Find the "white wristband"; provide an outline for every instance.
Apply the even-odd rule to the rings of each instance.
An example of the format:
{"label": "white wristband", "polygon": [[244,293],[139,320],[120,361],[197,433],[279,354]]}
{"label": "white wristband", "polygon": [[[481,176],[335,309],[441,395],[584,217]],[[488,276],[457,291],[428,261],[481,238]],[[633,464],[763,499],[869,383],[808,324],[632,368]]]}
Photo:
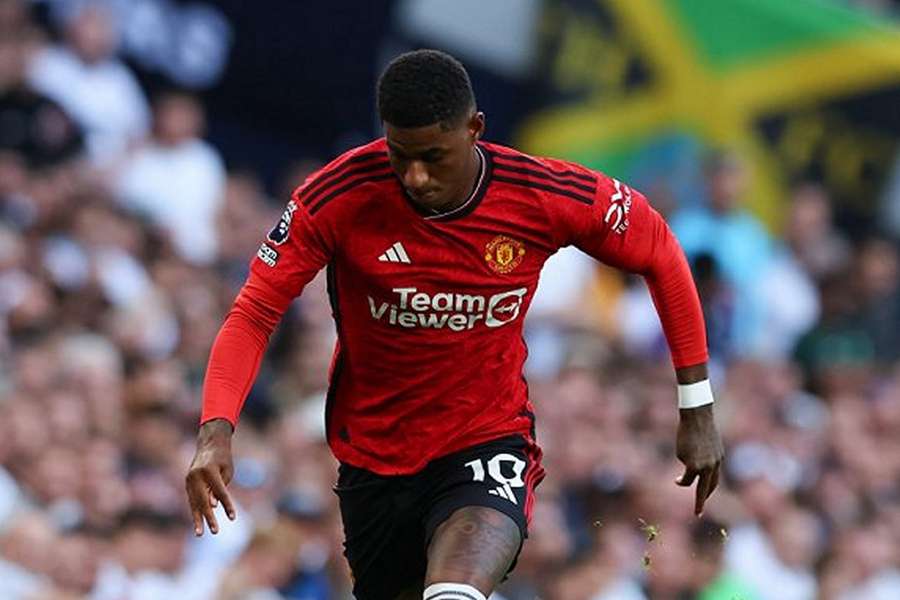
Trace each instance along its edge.
{"label": "white wristband", "polygon": [[679,384],[677,388],[678,409],[690,409],[714,403],[714,400],[709,380],[706,379],[701,381],[689,384]]}

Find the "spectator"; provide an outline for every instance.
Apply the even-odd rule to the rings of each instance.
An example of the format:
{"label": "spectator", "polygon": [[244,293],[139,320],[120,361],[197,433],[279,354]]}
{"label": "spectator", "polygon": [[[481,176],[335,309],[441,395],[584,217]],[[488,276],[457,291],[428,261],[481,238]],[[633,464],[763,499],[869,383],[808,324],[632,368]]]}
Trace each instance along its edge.
{"label": "spectator", "polygon": [[[739,574],[756,587],[761,600],[815,600],[817,591],[816,580],[812,570],[816,557],[815,550],[818,544],[819,526],[815,517],[802,509],[791,507],[769,513],[764,521],[746,523],[730,530],[726,547],[725,563],[731,572]],[[764,480],[758,480],[754,486],[765,485]],[[785,502],[783,497],[780,501],[784,506]]]}
{"label": "spectator", "polygon": [[[800,337],[811,328],[819,317],[821,308],[815,282],[836,272],[847,265],[849,258],[849,245],[833,228],[828,199],[821,187],[808,183],[796,187],[790,202],[784,241],[775,241],[772,260],[766,269],[758,274],[752,291],[761,307],[762,313],[759,332],[754,347],[756,356],[785,357],[789,356]],[[783,298],[791,298],[791,302],[784,302]]]}
{"label": "spectator", "polygon": [[810,386],[826,395],[849,389],[861,389],[871,375],[876,354],[874,342],[862,321],[860,307],[861,298],[854,290],[854,277],[848,271],[834,274],[820,282],[822,317],[813,328],[801,337],[794,351],[794,358],[805,370]]}
{"label": "spectator", "polygon": [[736,352],[734,333],[735,295],[733,289],[722,279],[715,259],[711,254],[701,253],[694,258],[691,266],[703,310],[707,331],[707,339],[711,360],[721,363],[730,362]]}
{"label": "spectator", "polygon": [[[33,168],[56,164],[78,155],[82,146],[81,131],[54,101],[32,89],[25,79],[26,57],[28,40],[20,30],[0,35],[0,123],[0,152],[7,156],[6,161],[10,160],[9,155],[20,158]],[[4,190],[4,196],[13,190]]]}
{"label": "spectator", "polygon": [[257,532],[236,564],[225,576],[215,597],[224,600],[279,600],[282,596],[275,590],[289,583],[291,577],[298,548],[298,541],[293,531],[272,528]]}
{"label": "spectator", "polygon": [[247,256],[251,256],[257,251],[260,241],[260,231],[265,231],[280,215],[277,209],[266,198],[261,181],[251,173],[230,174],[225,184],[221,209],[218,215],[217,226],[217,238],[230,241],[218,250],[218,259],[230,281],[235,288],[235,294],[246,277],[248,266]]}
{"label": "spectator", "polygon": [[859,278],[859,289],[861,301],[861,317],[864,328],[872,341],[875,355],[880,364],[890,364],[900,358],[900,330],[897,326],[900,321],[900,267],[896,245],[886,238],[873,237],[864,241],[860,249],[855,270]]}
{"label": "spectator", "polygon": [[99,557],[103,551],[104,542],[94,532],[84,529],[77,529],[65,533],[60,537],[55,553],[56,559],[51,566],[51,577],[60,590],[65,590],[83,598],[91,593],[94,588],[99,568]]}
{"label": "spectator", "polygon": [[888,600],[895,597],[900,585],[900,571],[897,566],[899,559],[896,541],[892,539],[884,523],[872,522],[868,526],[854,530],[846,530],[836,545],[840,555],[847,563],[846,569],[848,586],[838,592],[837,600]]}
{"label": "spectator", "polygon": [[852,253],[849,243],[834,227],[831,202],[826,190],[821,185],[804,180],[792,188],[784,235],[786,244],[790,249],[792,254],[806,272],[817,281],[848,266]]}
{"label": "spectator", "polygon": [[208,264],[216,259],[218,248],[216,223],[225,183],[225,173],[222,161],[215,149],[201,139],[205,125],[203,108],[194,97],[180,93],[169,93],[161,96],[155,101],[153,135],[147,144],[138,149],[122,168],[115,180],[114,187],[122,205],[136,214],[146,216],[169,236],[174,249],[180,257],[194,264]]}
{"label": "spectator", "polygon": [[110,553],[102,563],[92,595],[94,600],[111,600],[125,597],[136,600],[151,600],[157,598],[185,598],[191,590],[180,588],[177,573],[183,559],[186,538],[183,519],[171,514],[135,509],[125,514],[115,533]]}
{"label": "spectator", "polygon": [[45,559],[49,554],[53,545],[56,541],[56,533],[47,519],[38,513],[19,515],[14,526],[0,535],[0,595],[5,598],[23,598],[47,590],[51,585],[46,572],[49,566]]}
{"label": "spectator", "polygon": [[697,600],[757,600],[757,596],[752,587],[735,572],[727,570],[724,565],[724,549],[728,534],[723,523],[707,518],[703,518],[691,527],[691,539],[693,550],[690,556],[694,557],[692,587],[696,590]]}
{"label": "spectator", "polygon": [[328,526],[326,500],[315,487],[310,486],[306,488],[300,487],[284,492],[276,505],[279,513],[278,527],[292,532],[299,541],[299,546],[294,571],[288,583],[281,588],[282,595],[291,600],[330,600],[335,594],[327,571],[330,561],[342,558],[332,553],[327,533]]}
{"label": "spectator", "polygon": [[694,559],[690,551],[688,534],[683,527],[672,527],[660,526],[661,531],[659,543],[646,552],[643,559],[646,572],[644,584],[644,590],[648,599],[659,600],[679,600],[690,593],[692,572],[691,566]]}
{"label": "spectator", "polygon": [[96,165],[108,165],[119,155],[145,136],[149,127],[149,112],[144,94],[132,72],[115,57],[118,45],[118,36],[111,15],[100,1],[90,1],[72,12],[65,28],[65,43],[43,49],[34,56],[29,69],[29,80],[34,88],[59,103],[86,132],[89,155]]}
{"label": "spectator", "polygon": [[542,270],[540,281],[528,314],[526,326],[526,338],[529,348],[527,375],[531,377],[553,377],[560,369],[565,357],[570,335],[579,330],[590,329],[592,324],[591,313],[587,299],[595,276],[596,262],[576,248],[568,247],[562,249],[547,260]]}
{"label": "spectator", "polygon": [[744,208],[748,174],[741,158],[732,151],[720,151],[711,155],[706,163],[707,201],[704,205],[677,210],[671,217],[670,224],[690,261],[702,252],[711,255],[721,268],[723,279],[736,290],[735,323],[734,327],[735,347],[742,355],[754,351],[763,311],[753,287],[763,272],[768,269],[772,258],[772,240],[762,224]]}

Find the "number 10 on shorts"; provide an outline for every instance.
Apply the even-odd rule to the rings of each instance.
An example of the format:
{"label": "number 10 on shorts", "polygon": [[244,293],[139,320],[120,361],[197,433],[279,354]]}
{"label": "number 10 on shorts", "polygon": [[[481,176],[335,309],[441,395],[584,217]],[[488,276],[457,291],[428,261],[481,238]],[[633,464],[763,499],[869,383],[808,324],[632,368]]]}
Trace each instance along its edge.
{"label": "number 10 on shorts", "polygon": [[[517,457],[507,453],[502,453],[496,455],[487,461],[487,472],[493,480],[500,484],[497,488],[490,489],[488,493],[505,498],[513,503],[518,504],[512,488],[524,487],[522,476],[526,463]],[[464,464],[465,466],[471,468],[473,472],[473,481],[484,482],[486,473],[482,459],[477,459]],[[510,478],[503,474],[505,462],[510,466],[514,477]]]}

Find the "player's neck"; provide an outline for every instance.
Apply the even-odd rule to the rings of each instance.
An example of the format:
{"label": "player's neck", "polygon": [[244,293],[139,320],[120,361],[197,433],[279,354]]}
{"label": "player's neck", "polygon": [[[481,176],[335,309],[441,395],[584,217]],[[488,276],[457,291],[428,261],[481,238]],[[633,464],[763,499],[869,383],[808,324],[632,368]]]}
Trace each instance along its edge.
{"label": "player's neck", "polygon": [[476,146],[473,146],[464,185],[461,187],[460,192],[453,202],[441,208],[440,212],[443,213],[452,211],[462,206],[471,200],[481,180],[481,175],[484,168],[484,159],[481,153]]}

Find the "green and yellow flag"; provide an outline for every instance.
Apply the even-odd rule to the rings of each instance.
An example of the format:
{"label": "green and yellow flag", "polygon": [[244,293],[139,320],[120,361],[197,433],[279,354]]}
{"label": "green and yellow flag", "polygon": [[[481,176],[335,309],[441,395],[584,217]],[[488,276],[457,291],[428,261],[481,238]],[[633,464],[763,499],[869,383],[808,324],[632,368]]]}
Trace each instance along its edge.
{"label": "green and yellow flag", "polygon": [[557,0],[548,2],[544,23],[544,54],[557,98],[545,109],[533,115],[520,130],[519,144],[530,152],[569,158],[626,179],[641,179],[640,169],[660,156],[678,155],[712,146],[734,148],[749,159],[754,177],[749,205],[771,226],[779,226],[779,209],[788,182],[797,177],[821,178],[843,208],[865,216],[873,214],[877,195],[900,141],[900,27],[830,0]]}

